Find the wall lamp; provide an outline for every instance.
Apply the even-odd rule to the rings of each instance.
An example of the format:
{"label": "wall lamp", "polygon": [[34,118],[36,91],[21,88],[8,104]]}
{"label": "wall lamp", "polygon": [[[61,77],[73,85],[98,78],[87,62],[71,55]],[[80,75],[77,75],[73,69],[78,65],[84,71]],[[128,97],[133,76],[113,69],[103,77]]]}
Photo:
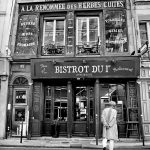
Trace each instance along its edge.
{"label": "wall lamp", "polygon": [[52,61],[53,65],[56,65],[56,62],[54,58]]}
{"label": "wall lamp", "polygon": [[111,62],[113,65],[116,64],[117,61],[114,59],[112,59]]}
{"label": "wall lamp", "polygon": [[86,64],[87,62],[84,58],[82,62],[84,64]]}

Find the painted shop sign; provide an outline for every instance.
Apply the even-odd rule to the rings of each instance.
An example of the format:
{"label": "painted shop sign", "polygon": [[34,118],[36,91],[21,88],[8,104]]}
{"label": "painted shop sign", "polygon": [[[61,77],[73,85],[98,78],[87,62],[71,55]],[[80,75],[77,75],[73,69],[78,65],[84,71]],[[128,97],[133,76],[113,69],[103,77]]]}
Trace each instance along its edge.
{"label": "painted shop sign", "polygon": [[68,62],[56,62],[54,63],[50,61],[34,62],[33,60],[32,65],[32,76],[33,80],[35,78],[104,78],[115,77],[113,78],[120,77],[126,78],[131,77],[135,77],[139,75],[139,72],[136,66],[138,66],[138,64],[133,60],[128,61],[120,60],[116,62],[108,61],[109,62],[101,61],[89,61],[85,64],[84,65],[82,61]]}
{"label": "painted shop sign", "polygon": [[17,36],[16,45],[15,54],[18,55],[25,55],[23,54],[35,55],[37,50],[38,42],[38,15],[22,15],[19,17],[18,26]]}
{"label": "painted shop sign", "polygon": [[124,8],[125,6],[125,5],[123,0],[119,0],[121,1],[95,1],[83,2],[79,2],[63,3],[52,3],[36,4],[20,4],[19,11],[22,12],[39,12],[56,11],[73,10],[77,10],[90,9],[95,9],[112,8]]}

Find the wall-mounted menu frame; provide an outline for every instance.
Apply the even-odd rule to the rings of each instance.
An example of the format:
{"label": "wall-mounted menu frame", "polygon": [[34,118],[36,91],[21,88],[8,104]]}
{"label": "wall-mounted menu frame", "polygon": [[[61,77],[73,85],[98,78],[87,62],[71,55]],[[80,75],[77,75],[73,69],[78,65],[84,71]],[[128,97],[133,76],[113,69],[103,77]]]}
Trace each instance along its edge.
{"label": "wall-mounted menu frame", "polygon": [[39,24],[39,18],[38,14],[23,14],[19,16],[17,32],[16,42],[15,55],[36,55],[37,51],[38,44]]}

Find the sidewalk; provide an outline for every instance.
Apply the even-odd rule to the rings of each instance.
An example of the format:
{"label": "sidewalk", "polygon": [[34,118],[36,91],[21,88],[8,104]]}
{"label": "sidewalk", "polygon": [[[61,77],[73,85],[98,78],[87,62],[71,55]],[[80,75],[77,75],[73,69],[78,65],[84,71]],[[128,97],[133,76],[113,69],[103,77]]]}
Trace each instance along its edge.
{"label": "sidewalk", "polygon": [[[44,137],[38,137],[34,138],[30,139],[32,140],[28,140],[25,138],[22,139],[22,143],[20,143],[20,138],[15,138],[1,139],[0,142],[0,147],[4,146],[9,147],[31,147],[56,148],[80,148],[97,149],[102,149],[102,145],[101,138],[98,142],[98,145],[96,145],[96,142],[95,138],[78,138],[80,137],[74,138],[66,138],[58,137],[60,138]],[[150,141],[145,141],[145,146],[143,146],[143,143],[137,139],[129,139],[123,138],[116,142],[115,144],[115,148],[127,148],[138,149],[136,148],[150,149]]]}

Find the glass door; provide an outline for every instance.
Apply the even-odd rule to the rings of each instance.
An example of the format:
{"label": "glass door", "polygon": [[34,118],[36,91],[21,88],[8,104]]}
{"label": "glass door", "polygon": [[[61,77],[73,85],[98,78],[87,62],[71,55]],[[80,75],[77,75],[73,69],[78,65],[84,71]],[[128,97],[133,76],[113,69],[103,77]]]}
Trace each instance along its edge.
{"label": "glass door", "polygon": [[89,86],[76,86],[74,90],[75,91],[74,106],[73,104],[74,109],[73,118],[73,134],[77,135],[86,136],[90,136],[91,133],[92,135],[94,131],[92,126],[94,122],[93,123],[94,117],[94,93],[94,88]]}
{"label": "glass door", "polygon": [[67,115],[68,106],[67,91],[67,87],[65,86],[46,86],[45,89],[45,95],[44,112],[43,127],[42,132],[43,130],[43,135],[52,136],[53,136],[54,133],[53,128],[56,123],[59,127],[59,133],[62,134],[67,134],[67,120],[68,113]]}

